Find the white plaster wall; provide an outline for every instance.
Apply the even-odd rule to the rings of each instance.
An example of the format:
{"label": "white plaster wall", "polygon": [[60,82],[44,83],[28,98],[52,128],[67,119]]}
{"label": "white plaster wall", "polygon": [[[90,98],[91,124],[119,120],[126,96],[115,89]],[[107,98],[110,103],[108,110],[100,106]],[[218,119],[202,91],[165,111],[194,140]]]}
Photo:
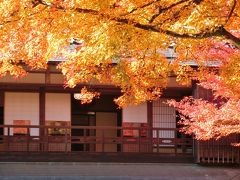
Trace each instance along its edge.
{"label": "white plaster wall", "polygon": [[45,112],[45,117],[46,121],[71,121],[71,98],[70,94],[64,93],[46,93],[46,97]]}
{"label": "white plaster wall", "polygon": [[136,106],[132,106],[124,107],[122,111],[123,118],[122,122],[126,122],[139,123],[147,123],[147,103],[143,103],[141,104]]}
{"label": "white plaster wall", "polygon": [[[31,125],[39,125],[39,93],[18,92],[5,92],[5,96],[4,115],[4,124],[11,125],[13,124],[13,120],[29,120],[31,121]],[[30,135],[34,136],[38,136],[39,134],[39,130],[35,128],[36,129],[30,129]],[[13,133],[13,129],[11,127],[10,131],[10,135],[14,134]],[[5,135],[7,134],[7,130],[4,131]]]}

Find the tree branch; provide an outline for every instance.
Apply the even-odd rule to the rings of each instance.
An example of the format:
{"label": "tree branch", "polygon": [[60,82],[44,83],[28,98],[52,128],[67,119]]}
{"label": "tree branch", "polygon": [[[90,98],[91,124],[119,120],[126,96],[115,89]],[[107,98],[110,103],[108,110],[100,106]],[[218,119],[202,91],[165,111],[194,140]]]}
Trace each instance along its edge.
{"label": "tree branch", "polygon": [[226,24],[228,21],[232,16],[236,7],[237,2],[235,1],[237,0],[233,0],[233,4],[228,16],[227,20],[226,18]]}
{"label": "tree branch", "polygon": [[[121,17],[111,17],[107,14],[102,13],[98,11],[89,9],[76,8],[75,10],[80,13],[86,13],[100,16],[109,20],[125,24],[128,24],[140,29],[141,29],[154,32],[164,33],[170,36],[181,38],[189,38],[194,39],[198,38],[201,39],[216,36],[221,36],[221,35],[231,40],[236,44],[237,48],[240,48],[240,39],[232,34],[222,27],[220,27],[213,32],[203,32],[196,34],[186,34],[188,33],[182,34],[168,30],[157,27],[154,25],[140,24],[142,23],[134,22],[133,20]],[[175,6],[188,1],[190,0],[183,0],[172,5],[165,9],[167,10],[174,7]],[[230,14],[233,14],[233,11],[235,6],[234,4],[232,8]],[[202,0],[199,0],[198,3],[202,2]],[[236,0],[234,0],[235,3]]]}
{"label": "tree branch", "polygon": [[[161,28],[154,25],[143,24],[139,23],[127,18],[119,17],[112,17],[108,14],[94,10],[90,9],[76,8],[72,10],[74,10],[77,12],[86,14],[90,14],[98,16],[100,16],[111,21],[114,21],[119,23],[132,25],[132,26],[143,30],[167,34],[167,35],[179,38],[189,38],[194,39],[198,38],[201,39],[216,36],[221,36],[221,35],[233,41],[238,49],[239,47],[240,49],[240,38],[237,37],[232,34],[228,31],[222,26],[212,32],[202,32],[195,34],[190,34],[184,33],[186,34],[181,34],[176,32],[164,29]],[[65,10],[65,8],[56,4],[51,4],[47,3],[43,0],[38,0],[38,2],[44,5],[49,7],[53,7],[59,10]],[[165,7],[165,11],[174,7],[175,6],[188,1],[190,0],[180,0],[182,1],[177,2],[166,8]],[[234,0],[234,3],[230,12],[230,16],[232,15],[236,6],[236,0]],[[198,3],[202,2],[202,0],[191,0],[194,3]],[[157,1],[155,1],[150,2],[153,3]]]}
{"label": "tree branch", "polygon": [[[0,26],[4,26],[6,24],[14,22],[21,20],[21,18],[16,18],[18,19],[3,21],[4,22],[0,23]],[[28,15],[25,17],[30,17],[35,15],[43,11],[47,8],[47,7],[48,6],[44,7],[38,11]],[[38,5],[34,6],[33,4],[33,7],[36,7]]]}
{"label": "tree branch", "polygon": [[228,39],[232,40],[235,44],[238,49],[240,49],[240,38],[237,37],[232,34],[223,27],[224,28],[220,29],[221,33],[219,34],[221,34],[227,38]]}
{"label": "tree branch", "polygon": [[139,7],[137,7],[133,9],[129,12],[125,13],[119,16],[125,16],[134,12],[138,10],[149,6],[155,3],[161,1],[159,0],[155,0],[151,2],[150,2]]}
{"label": "tree branch", "polygon": [[179,34],[175,32],[171,31],[168,31],[167,29],[166,34],[167,34],[174,37],[183,38],[185,38],[200,39],[207,38],[217,36],[223,36],[227,39],[229,39],[235,43],[236,47],[236,48],[240,49],[240,38],[237,37],[232,34],[223,27],[219,27],[215,32],[211,32],[203,34],[204,33],[194,34]]}
{"label": "tree branch", "polygon": [[149,21],[149,23],[152,23],[157,17],[170,9],[171,9],[177,6],[178,5],[179,5],[188,1],[190,0],[182,0],[177,2],[173,4],[172,4],[169,6],[161,9],[160,7],[159,11],[160,12],[156,14],[152,16],[152,17]]}
{"label": "tree branch", "polygon": [[133,26],[137,28],[149,31],[163,33],[167,34],[167,35],[179,38],[183,38],[200,39],[216,36],[220,36],[221,35],[231,40],[235,43],[236,47],[240,49],[240,39],[229,32],[224,28],[223,27],[219,27],[216,31],[212,32],[202,33],[203,32],[196,34],[182,34],[168,30],[162,29],[153,25],[149,25],[138,23],[126,18],[116,17],[109,17],[109,15],[104,14],[94,10],[77,8],[76,11],[82,13],[89,13],[95,15],[100,15],[104,18],[106,18],[110,20],[125,24],[128,24]]}

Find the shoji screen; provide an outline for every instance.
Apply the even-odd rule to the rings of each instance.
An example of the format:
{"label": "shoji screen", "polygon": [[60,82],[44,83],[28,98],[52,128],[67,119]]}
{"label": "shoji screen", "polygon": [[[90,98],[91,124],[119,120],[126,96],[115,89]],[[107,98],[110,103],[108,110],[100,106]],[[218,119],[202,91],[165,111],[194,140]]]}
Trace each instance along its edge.
{"label": "shoji screen", "polygon": [[123,115],[123,122],[140,123],[147,123],[147,103],[143,103],[141,104],[136,106],[132,106],[124,107],[122,111]]}
{"label": "shoji screen", "polygon": [[[4,114],[5,118],[4,119],[4,124],[13,124],[14,119],[15,120],[21,120],[30,121],[30,125],[39,125],[39,93],[19,92],[6,92],[5,95]],[[39,135],[39,133],[38,129],[34,129],[32,128],[30,132],[31,135]],[[10,134],[12,135],[13,131],[11,128]]]}
{"label": "shoji screen", "polygon": [[45,116],[46,121],[66,121],[70,122],[71,120],[71,99],[70,94],[62,93],[46,93],[46,97],[45,114],[46,118]]}
{"label": "shoji screen", "polygon": [[[176,115],[175,108],[171,107],[164,103],[168,99],[160,99],[158,100],[153,102],[153,127],[156,128],[176,128]],[[159,138],[175,138],[175,131],[171,130],[159,130]],[[157,137],[157,131],[154,131],[153,133],[153,137]]]}

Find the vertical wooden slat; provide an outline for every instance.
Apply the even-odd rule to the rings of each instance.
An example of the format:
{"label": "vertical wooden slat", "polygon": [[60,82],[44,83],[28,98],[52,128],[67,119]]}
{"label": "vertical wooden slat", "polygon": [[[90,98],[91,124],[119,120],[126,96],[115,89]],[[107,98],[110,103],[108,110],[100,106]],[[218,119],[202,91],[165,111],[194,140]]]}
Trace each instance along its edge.
{"label": "vertical wooden slat", "polygon": [[174,150],[176,156],[177,153],[177,144],[176,139],[177,135],[177,131],[175,129],[174,134],[175,138],[174,139]]}
{"label": "vertical wooden slat", "polygon": [[104,137],[105,136],[104,133],[105,135],[104,129],[100,129],[102,132],[102,151],[103,153],[105,149],[104,146],[105,146]]}
{"label": "vertical wooden slat", "polygon": [[159,154],[159,146],[160,142],[159,135],[159,130],[155,130],[157,131],[157,151]]}
{"label": "vertical wooden slat", "polygon": [[139,134],[138,139],[138,151],[141,152],[141,139],[140,132],[140,128],[137,128],[138,134]]}
{"label": "vertical wooden slat", "polygon": [[208,158],[207,147],[207,142],[202,141],[201,144],[202,142],[202,154],[201,158],[202,156],[202,160],[204,163],[208,162]]}
{"label": "vertical wooden slat", "polygon": [[27,152],[29,152],[30,148],[29,150],[30,144],[29,146],[30,136],[30,129],[31,128],[27,127],[27,138],[26,136],[27,140]]}
{"label": "vertical wooden slat", "polygon": [[231,149],[232,149],[230,143],[231,145],[231,138],[227,138],[227,153],[228,151],[227,159],[227,163],[230,163]]}
{"label": "vertical wooden slat", "polygon": [[[236,163],[239,163],[240,159],[239,156],[240,154],[239,153],[240,151],[239,150],[240,148],[235,148],[235,156],[236,160],[235,158]],[[236,142],[240,143],[239,139],[240,141],[240,135],[238,134],[236,134]]]}
{"label": "vertical wooden slat", "polygon": [[45,131],[46,129],[46,132],[44,138],[41,140],[41,135],[40,137],[40,141],[43,141],[44,142],[40,144],[46,144],[45,148],[45,152],[46,150],[48,153],[49,149],[49,144],[50,146],[49,139],[48,128],[44,128]]}
{"label": "vertical wooden slat", "polygon": [[220,162],[224,163],[225,161],[225,154],[226,148],[225,141],[223,138],[221,142],[222,144],[221,143],[222,149],[222,159],[221,157]]}
{"label": "vertical wooden slat", "polygon": [[227,138],[227,145],[226,143],[227,147],[226,145],[227,149],[227,163],[231,162],[230,161],[230,155],[231,149],[230,142],[230,138]]}
{"label": "vertical wooden slat", "polygon": [[220,141],[218,139],[217,144],[217,164],[219,162],[220,158]]}
{"label": "vertical wooden slat", "polygon": [[10,127],[7,127],[7,151],[10,151]]}
{"label": "vertical wooden slat", "polygon": [[211,158],[210,156],[212,163],[214,163],[215,155],[215,150],[214,150],[216,146],[215,147],[215,142],[213,141],[211,141]]}
{"label": "vertical wooden slat", "polygon": [[65,132],[65,153],[68,152],[68,138],[67,134],[68,130],[65,126],[64,130]]}
{"label": "vertical wooden slat", "polygon": [[85,146],[87,146],[86,141],[87,129],[83,129],[83,151],[86,152],[87,151],[87,147]]}
{"label": "vertical wooden slat", "polygon": [[236,148],[235,150],[236,152],[236,163],[239,164],[240,164],[240,149],[239,151],[240,148]]}
{"label": "vertical wooden slat", "polygon": [[200,155],[200,162],[204,161],[203,160],[204,157],[205,159],[204,154],[204,145],[202,141],[199,141],[200,149],[199,147]]}
{"label": "vertical wooden slat", "polygon": [[121,129],[121,152],[123,152],[124,143],[123,134],[123,128],[121,127],[120,131]]}

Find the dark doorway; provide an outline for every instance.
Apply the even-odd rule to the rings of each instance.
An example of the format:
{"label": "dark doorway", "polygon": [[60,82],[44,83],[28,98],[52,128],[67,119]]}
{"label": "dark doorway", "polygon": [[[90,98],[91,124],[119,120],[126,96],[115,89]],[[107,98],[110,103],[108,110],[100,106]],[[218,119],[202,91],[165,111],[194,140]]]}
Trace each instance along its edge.
{"label": "dark doorway", "polygon": [[[80,138],[86,136],[93,136],[95,135],[95,131],[93,130],[86,130],[79,128],[74,129],[74,127],[71,132],[72,140],[72,151],[94,151],[94,149],[88,144],[86,144],[80,143]],[[80,112],[78,113],[72,114],[72,118],[71,125],[74,126],[95,126],[95,114],[94,112],[90,112],[82,113],[84,112]]]}
{"label": "dark doorway", "polygon": [[[109,118],[108,117],[104,123],[107,123],[107,125],[106,124],[102,125],[101,119],[101,115],[103,115],[115,113],[117,114],[116,125],[114,126],[121,126],[121,110],[117,108],[119,107],[114,103],[113,99],[117,97],[113,95],[103,95],[98,99],[94,99],[92,103],[88,104],[83,104],[78,100],[74,99],[72,95],[71,102],[71,125],[74,126],[101,126],[108,125],[107,121],[109,122],[109,126],[110,126],[112,125],[110,121],[113,121]],[[97,147],[93,144],[80,143],[82,142],[79,139],[83,138],[87,136],[89,140],[91,135],[94,139],[94,136],[98,136],[99,132],[93,129],[89,130],[78,128],[74,129],[73,127],[71,134],[72,138],[72,151],[84,151],[93,152],[97,151]],[[117,132],[117,136],[121,136],[119,132]]]}

